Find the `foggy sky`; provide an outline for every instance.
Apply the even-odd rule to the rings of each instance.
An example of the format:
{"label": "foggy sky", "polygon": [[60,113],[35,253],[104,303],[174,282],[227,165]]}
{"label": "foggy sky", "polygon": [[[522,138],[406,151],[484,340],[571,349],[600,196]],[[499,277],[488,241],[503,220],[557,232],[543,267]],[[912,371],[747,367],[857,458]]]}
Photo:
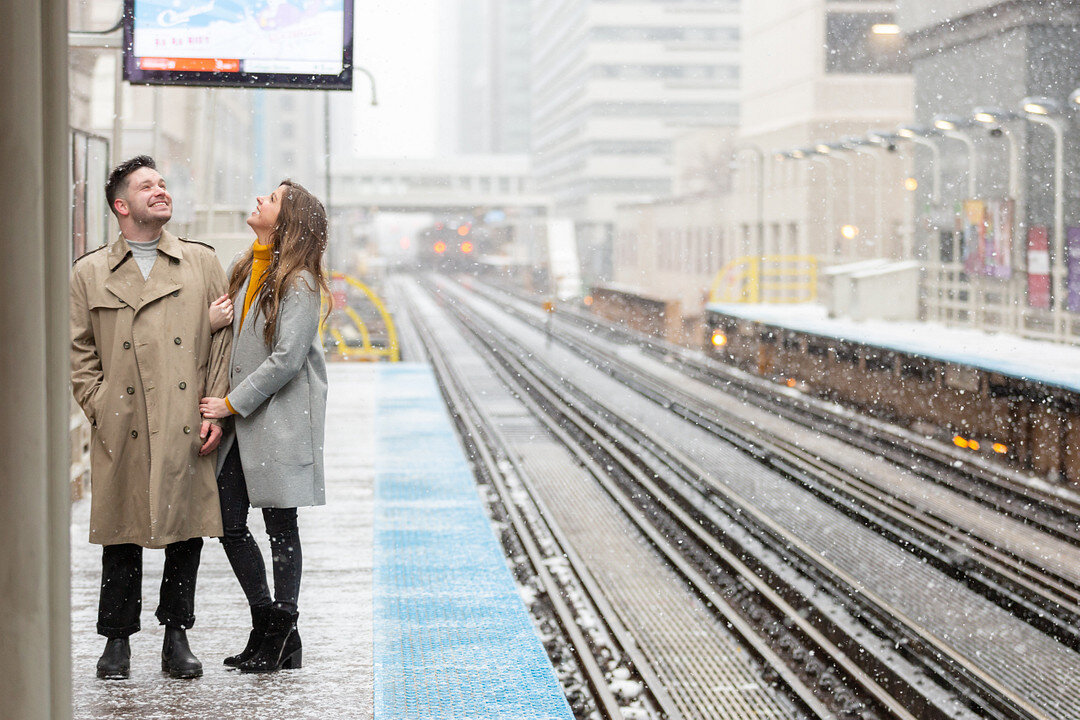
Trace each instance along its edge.
{"label": "foggy sky", "polygon": [[355,6],[354,63],[370,71],[376,78],[379,105],[370,107],[370,84],[362,73],[354,73],[354,109],[357,132],[354,152],[361,157],[431,157],[436,155],[437,122],[439,107],[438,75],[440,4],[435,0],[357,0]]}

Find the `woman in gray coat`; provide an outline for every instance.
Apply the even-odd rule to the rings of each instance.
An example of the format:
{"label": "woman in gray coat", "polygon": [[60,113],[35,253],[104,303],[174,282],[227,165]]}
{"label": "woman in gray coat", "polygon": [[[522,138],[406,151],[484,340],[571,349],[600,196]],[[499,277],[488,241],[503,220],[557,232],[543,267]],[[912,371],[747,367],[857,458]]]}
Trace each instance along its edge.
{"label": "woman in gray coat", "polygon": [[[323,350],[318,335],[322,292],[329,292],[321,262],[327,240],[327,218],[322,203],[301,186],[286,179],[270,196],[257,198],[257,208],[246,221],[257,237],[251,249],[235,260],[229,271],[229,297],[236,312],[224,302],[226,319],[231,311],[234,332],[228,396],[203,398],[199,408],[205,418],[234,417],[235,432],[219,449],[218,485],[224,532],[223,547],[251,607],[253,626],[246,649],[224,662],[245,672],[268,672],[301,666],[301,642],[296,627],[302,560],[296,507],[324,504],[323,445],[327,383]],[[273,564],[274,594],[271,598],[261,553],[247,526],[248,507],[261,507],[270,541]]]}

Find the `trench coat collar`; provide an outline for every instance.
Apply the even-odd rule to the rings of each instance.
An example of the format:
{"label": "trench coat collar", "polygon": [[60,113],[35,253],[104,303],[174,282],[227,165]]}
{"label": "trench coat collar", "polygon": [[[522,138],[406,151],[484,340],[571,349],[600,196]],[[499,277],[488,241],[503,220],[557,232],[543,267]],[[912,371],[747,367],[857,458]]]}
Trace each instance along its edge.
{"label": "trench coat collar", "polygon": [[183,254],[181,243],[175,235],[163,230],[159,240],[158,251],[169,259],[167,263],[156,263],[149,276],[144,279],[136,263],[123,261],[131,256],[131,248],[121,233],[109,247],[108,258],[111,273],[105,281],[105,288],[137,311],[147,304],[182,288],[180,265]]}
{"label": "trench coat collar", "polygon": [[[108,248],[108,264],[110,271],[115,271],[118,265],[126,259],[131,253],[131,249],[124,235],[120,232]],[[179,260],[183,258],[182,248],[179,239],[168,231],[163,229],[159,238],[157,250],[172,258]]]}

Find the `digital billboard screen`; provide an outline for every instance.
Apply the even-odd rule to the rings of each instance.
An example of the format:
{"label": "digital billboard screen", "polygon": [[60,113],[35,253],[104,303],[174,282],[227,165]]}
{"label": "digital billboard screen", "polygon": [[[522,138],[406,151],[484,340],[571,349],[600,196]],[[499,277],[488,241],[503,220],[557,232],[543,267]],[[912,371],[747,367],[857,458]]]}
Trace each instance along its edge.
{"label": "digital billboard screen", "polygon": [[130,83],[282,88],[351,89],[352,72],[352,26],[353,0],[125,0],[124,25],[124,76]]}

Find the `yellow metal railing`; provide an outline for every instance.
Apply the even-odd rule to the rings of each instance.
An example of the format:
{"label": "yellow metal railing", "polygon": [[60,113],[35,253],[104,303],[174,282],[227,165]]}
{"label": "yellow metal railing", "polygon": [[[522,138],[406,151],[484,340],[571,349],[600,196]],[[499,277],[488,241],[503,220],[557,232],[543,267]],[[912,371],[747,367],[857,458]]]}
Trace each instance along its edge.
{"label": "yellow metal railing", "polygon": [[808,255],[769,255],[765,256],[744,256],[731,261],[718,272],[710,288],[709,303],[795,303],[812,302],[817,299],[817,257]]}
{"label": "yellow metal railing", "polygon": [[[352,322],[360,334],[362,346],[358,348],[349,346],[340,330],[335,327],[330,329],[330,334],[337,343],[337,352],[346,359],[367,360],[378,360],[384,358],[397,363],[400,359],[400,350],[395,326],[392,317],[379,297],[364,283],[350,276],[337,272],[331,272],[331,279],[344,281],[364,294],[378,310],[386,326],[388,343],[386,347],[377,347],[372,345],[369,330],[360,316],[352,307],[345,305],[341,309]],[[325,333],[325,327],[320,325],[320,338]]]}

